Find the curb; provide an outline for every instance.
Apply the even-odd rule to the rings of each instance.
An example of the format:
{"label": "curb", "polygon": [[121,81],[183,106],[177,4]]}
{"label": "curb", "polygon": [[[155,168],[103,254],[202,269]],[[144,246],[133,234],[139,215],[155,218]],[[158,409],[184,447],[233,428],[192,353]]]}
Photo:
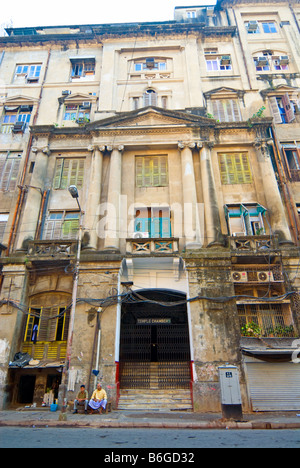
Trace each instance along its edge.
{"label": "curb", "polygon": [[0,427],[15,427],[48,428],[62,427],[69,428],[93,428],[106,429],[110,428],[115,429],[147,429],[175,429],[179,430],[188,429],[221,429],[225,430],[244,429],[260,430],[275,429],[300,429],[300,423],[256,422],[233,422],[235,421],[221,422],[216,421],[210,422],[189,422],[185,423],[163,422],[117,422],[113,421],[91,422],[90,423],[77,421],[42,421],[30,420],[28,421],[0,421]]}

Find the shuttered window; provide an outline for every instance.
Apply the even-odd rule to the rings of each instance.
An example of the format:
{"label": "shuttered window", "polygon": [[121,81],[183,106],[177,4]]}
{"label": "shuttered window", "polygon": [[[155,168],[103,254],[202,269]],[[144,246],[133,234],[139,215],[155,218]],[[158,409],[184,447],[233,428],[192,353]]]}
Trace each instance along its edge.
{"label": "shuttered window", "polygon": [[64,158],[58,158],[56,161],[55,173],[54,177],[53,186],[54,189],[67,189],[71,185],[76,185],[79,190],[83,187],[84,173],[84,167],[85,159],[83,158],[78,159]]}
{"label": "shuttered window", "polygon": [[288,93],[278,98],[274,96],[273,97],[269,97],[269,101],[275,124],[276,123],[290,123],[295,119],[294,106],[291,102]]}
{"label": "shuttered window", "polygon": [[12,191],[16,189],[17,184],[20,166],[21,160],[21,155],[14,156],[11,154],[4,153],[0,153],[0,189],[4,191]]}
{"label": "shuttered window", "polygon": [[4,237],[6,227],[9,216],[8,214],[1,214],[0,212],[0,242],[2,242]]}
{"label": "shuttered window", "polygon": [[241,116],[238,101],[233,99],[223,99],[219,100],[211,100],[211,108],[213,117],[221,122],[228,122],[241,121]]}
{"label": "shuttered window", "polygon": [[66,312],[64,307],[56,307],[30,308],[25,330],[24,341],[26,342],[35,341],[67,341],[69,322],[69,310]]}
{"label": "shuttered window", "polygon": [[247,184],[252,183],[252,177],[250,165],[248,155],[247,153],[231,153],[227,154],[221,153],[218,156],[219,162],[221,181],[223,185],[234,184]]}
{"label": "shuttered window", "polygon": [[149,187],[168,186],[168,163],[167,156],[147,156],[143,157],[136,157],[136,187]]}
{"label": "shuttered window", "polygon": [[65,212],[53,212],[49,213],[44,227],[43,235],[43,239],[46,240],[72,239],[76,239],[79,227],[79,212]]}

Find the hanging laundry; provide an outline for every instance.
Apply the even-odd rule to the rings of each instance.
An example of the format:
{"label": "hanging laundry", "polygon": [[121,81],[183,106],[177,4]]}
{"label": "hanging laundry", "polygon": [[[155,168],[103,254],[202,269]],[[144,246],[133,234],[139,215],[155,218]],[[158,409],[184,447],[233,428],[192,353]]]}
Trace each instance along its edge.
{"label": "hanging laundry", "polygon": [[36,344],[38,331],[38,325],[36,325],[38,324],[34,325],[32,334],[32,338],[31,339],[34,344]]}

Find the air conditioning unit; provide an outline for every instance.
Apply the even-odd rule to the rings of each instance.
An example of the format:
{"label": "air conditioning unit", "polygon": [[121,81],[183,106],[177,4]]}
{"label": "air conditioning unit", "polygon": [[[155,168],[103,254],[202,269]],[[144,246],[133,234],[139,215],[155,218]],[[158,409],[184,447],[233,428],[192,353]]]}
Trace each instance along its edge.
{"label": "air conditioning unit", "polygon": [[214,6],[208,6],[206,9],[207,16],[213,16],[214,12]]}
{"label": "air conditioning unit", "polygon": [[17,121],[19,122],[15,122],[14,127],[13,125],[12,131],[13,133],[24,132],[25,128],[25,123],[21,121]]}
{"label": "air conditioning unit", "polygon": [[280,56],[279,61],[280,65],[284,65],[289,63],[289,57],[287,56]]}
{"label": "air conditioning unit", "polygon": [[63,96],[67,96],[71,94],[71,91],[69,90],[63,90],[62,93]]}
{"label": "air conditioning unit", "polygon": [[246,236],[246,233],[244,232],[234,232],[233,235],[235,237]]}
{"label": "air conditioning unit", "polygon": [[257,274],[258,281],[263,282],[274,282],[274,280],[273,273],[269,271],[258,271]]}
{"label": "air conditioning unit", "polygon": [[154,58],[146,58],[146,66],[149,70],[150,69],[154,68],[155,64],[155,62]]}
{"label": "air conditioning unit", "polygon": [[80,106],[81,109],[89,109],[91,107],[91,103],[88,101],[84,101]]}
{"label": "air conditioning unit", "polygon": [[220,61],[221,65],[226,65],[231,63],[231,59],[230,55],[225,55],[221,57]]}
{"label": "air conditioning unit", "polygon": [[268,58],[264,56],[260,57],[259,57],[255,59],[256,66],[264,66],[268,65],[269,61],[268,63]]}
{"label": "air conditioning unit", "polygon": [[248,31],[256,31],[258,27],[258,22],[256,21],[251,20],[250,22],[249,20],[247,27]]}
{"label": "air conditioning unit", "polygon": [[246,271],[233,271],[231,274],[231,279],[235,282],[248,282],[248,276]]}
{"label": "air conditioning unit", "polygon": [[135,232],[133,236],[134,239],[149,238],[149,232]]}

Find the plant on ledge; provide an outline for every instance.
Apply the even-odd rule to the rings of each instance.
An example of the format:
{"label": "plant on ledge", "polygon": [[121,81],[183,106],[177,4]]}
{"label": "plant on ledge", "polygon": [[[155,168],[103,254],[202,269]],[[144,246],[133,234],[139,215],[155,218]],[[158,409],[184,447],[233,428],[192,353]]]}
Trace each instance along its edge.
{"label": "plant on ledge", "polygon": [[252,321],[253,322],[245,323],[247,324],[241,326],[241,332],[242,336],[254,337],[258,337],[262,335],[262,331],[260,327],[254,322]]}

